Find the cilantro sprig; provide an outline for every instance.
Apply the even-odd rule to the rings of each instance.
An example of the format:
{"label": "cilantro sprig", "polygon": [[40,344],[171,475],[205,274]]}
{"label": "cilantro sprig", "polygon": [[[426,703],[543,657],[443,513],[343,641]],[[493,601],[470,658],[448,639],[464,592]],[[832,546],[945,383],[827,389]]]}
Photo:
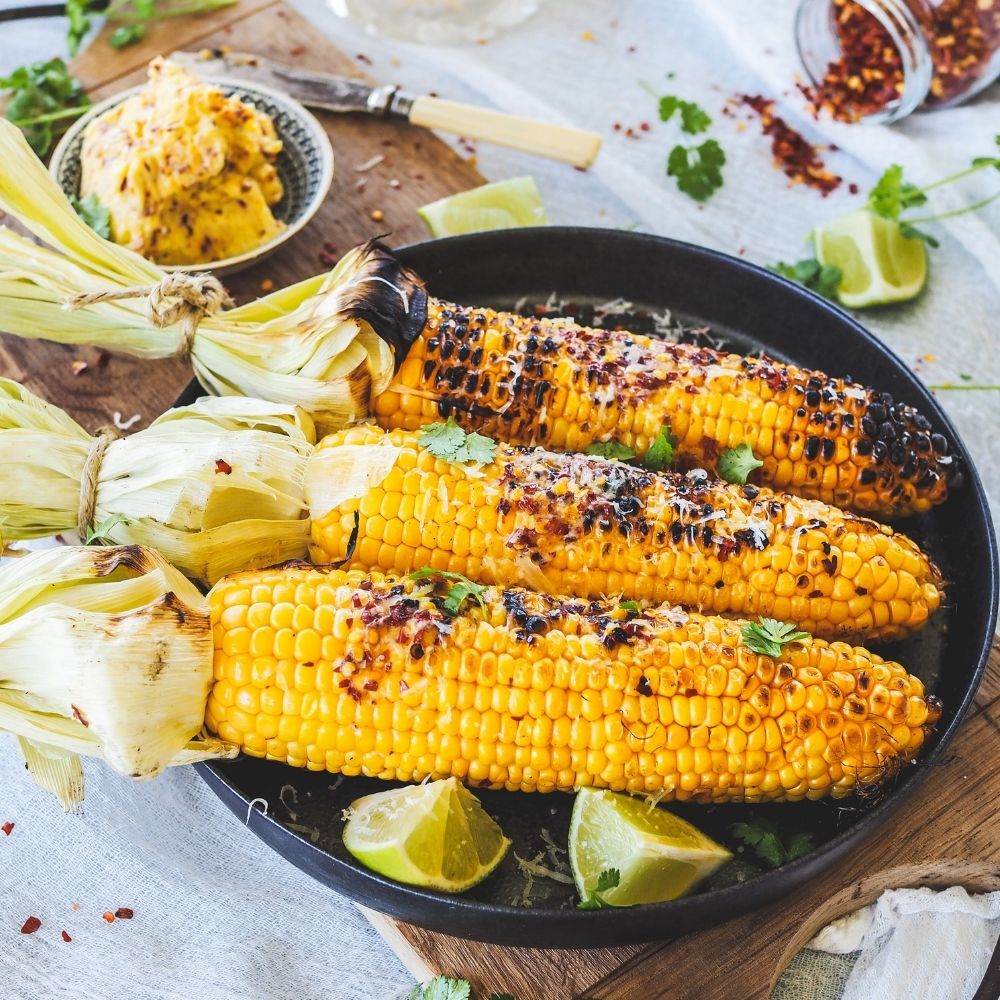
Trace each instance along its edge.
{"label": "cilantro sprig", "polygon": [[799,832],[784,838],[780,835],[777,824],[769,820],[760,819],[752,822],[740,822],[733,825],[731,829],[734,836],[755,852],[760,859],[773,868],[777,868],[810,852],[814,847],[812,835],[805,832]]}
{"label": "cilantro sprig", "polygon": [[746,622],[741,631],[742,638],[746,646],[755,652],[775,658],[781,656],[783,646],[793,642],[811,638],[809,633],[797,630],[794,625],[762,616],[758,622]]}
{"label": "cilantro sprig", "polygon": [[928,192],[951,184],[984,170],[1000,170],[1000,134],[994,137],[999,154],[975,157],[967,168],[921,187],[907,180],[902,165],[893,163],[884,172],[868,195],[867,206],[874,214],[897,222],[903,235],[910,238],[923,240],[932,247],[940,246],[936,238],[918,228],[919,225],[972,212],[984,207],[1000,197],[1000,189],[987,197],[950,211],[919,216],[904,217],[903,213],[928,204]]}
{"label": "cilantro sprig", "polygon": [[619,608],[631,614],[638,615],[642,612],[639,603],[634,600],[625,600],[619,602]]}
{"label": "cilantro sprig", "polygon": [[110,239],[111,235],[110,228],[110,214],[108,209],[100,203],[95,194],[92,193],[81,199],[74,196],[70,198],[71,203],[76,212],[90,228],[103,238]]}
{"label": "cilantro sprig", "polygon": [[119,525],[129,525],[127,520],[121,513],[115,513],[99,524],[92,526],[86,533],[83,539],[84,546],[101,546],[118,544],[111,534],[112,530]]}
{"label": "cilantro sprig", "polygon": [[84,92],[83,84],[71,75],[62,59],[55,58],[19,67],[6,76],[0,77],[0,89],[13,92],[4,113],[5,117],[20,128],[34,151],[41,157],[47,153],[55,140],[73,118],[80,116],[89,108],[91,102]]}
{"label": "cilantro sprig", "polygon": [[[698,144],[678,142],[669,151],[666,163],[667,176],[675,178],[679,190],[696,201],[704,202],[724,184],[722,169],[726,162],[726,156],[719,142],[713,138],[707,138]],[[699,105],[673,94],[660,96],[644,82],[643,87],[657,98],[660,121],[677,121],[683,135],[693,136],[705,133],[712,124],[712,117]]]}
{"label": "cilantro sprig", "polygon": [[474,432],[465,432],[451,415],[447,420],[424,426],[420,431],[417,443],[437,458],[457,464],[488,464],[494,460],[497,444],[492,439]]}
{"label": "cilantro sprig", "polygon": [[108,37],[109,44],[119,49],[138,42],[146,36],[149,26],[157,21],[179,16],[198,14],[232,5],[237,0],[113,0],[105,5],[100,4],[95,0],[66,0],[66,15],[68,19],[67,42],[70,55],[76,55],[82,42],[92,28],[92,14],[101,13],[100,7],[104,6],[103,13],[106,19],[121,25]]}
{"label": "cilantro sprig", "polygon": [[669,423],[665,423],[656,437],[650,445],[643,460],[644,467],[651,471],[661,471],[673,464],[678,440],[673,434]]}
{"label": "cilantro sprig", "polygon": [[771,271],[798,283],[824,297],[832,301],[837,301],[837,294],[843,275],[842,269],[833,265],[822,265],[815,257],[803,259],[792,264],[779,262],[767,268]]}
{"label": "cilantro sprig", "polygon": [[577,905],[577,909],[593,909],[606,908],[612,905],[604,900],[603,895],[620,884],[620,869],[613,868],[602,871],[599,876],[596,884],[585,899],[581,899]]}
{"label": "cilantro sprig", "polygon": [[743,443],[736,447],[724,449],[718,460],[717,467],[720,477],[731,484],[746,485],[748,477],[755,469],[762,467],[764,463],[756,458],[749,444]]}
{"label": "cilantro sprig", "polygon": [[591,443],[585,450],[584,454],[609,459],[626,461],[636,457],[635,451],[628,446],[616,440],[612,439],[607,441]]}
{"label": "cilantro sprig", "polygon": [[429,567],[424,567],[409,574],[409,578],[414,581],[420,581],[436,576],[450,583],[444,602],[444,607],[450,614],[455,615],[459,614],[465,601],[470,599],[476,601],[484,612],[488,609],[482,596],[489,587],[477,584],[460,573],[439,570]]}
{"label": "cilantro sprig", "polygon": [[[408,996],[406,1000],[471,1000],[471,986],[468,981],[442,976],[437,976],[424,985],[416,985]],[[492,993],[487,1000],[516,1000],[510,993]]]}

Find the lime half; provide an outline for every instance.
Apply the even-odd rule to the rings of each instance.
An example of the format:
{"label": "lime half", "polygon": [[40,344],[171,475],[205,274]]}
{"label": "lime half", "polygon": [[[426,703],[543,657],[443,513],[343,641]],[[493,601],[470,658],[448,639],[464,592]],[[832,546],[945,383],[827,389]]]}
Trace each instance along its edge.
{"label": "lime half", "polygon": [[435,201],[418,209],[418,213],[434,237],[445,237],[474,232],[548,224],[547,215],[534,179],[530,175],[488,184]]}
{"label": "lime half", "polygon": [[454,778],[389,790],[360,798],[351,804],[343,835],[346,849],[368,868],[399,882],[451,892],[462,892],[479,883],[493,871],[507,853],[510,843],[494,820],[484,811],[476,797]]}
{"label": "lime half", "polygon": [[572,814],[569,837],[569,857],[580,899],[587,899],[603,871],[616,868],[621,874],[618,886],[601,894],[607,905],[622,906],[668,901],[682,896],[732,857],[730,852],[675,815],[628,795],[584,787],[578,791]]}
{"label": "lime half", "polygon": [[856,308],[906,301],[915,298],[926,284],[928,269],[927,251],[922,239],[904,237],[898,222],[875,215],[865,208],[843,216],[813,231],[812,236],[819,264],[839,267],[843,275],[838,291],[838,297],[845,306]]}

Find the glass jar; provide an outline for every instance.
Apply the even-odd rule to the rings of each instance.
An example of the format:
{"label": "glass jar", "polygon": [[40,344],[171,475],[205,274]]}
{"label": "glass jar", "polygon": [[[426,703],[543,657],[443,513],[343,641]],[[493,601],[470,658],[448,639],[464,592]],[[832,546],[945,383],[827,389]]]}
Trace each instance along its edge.
{"label": "glass jar", "polygon": [[817,108],[845,121],[892,122],[919,108],[943,108],[962,102],[1000,77],[1000,0],[799,0],[795,29],[799,55],[813,86],[803,88]]}

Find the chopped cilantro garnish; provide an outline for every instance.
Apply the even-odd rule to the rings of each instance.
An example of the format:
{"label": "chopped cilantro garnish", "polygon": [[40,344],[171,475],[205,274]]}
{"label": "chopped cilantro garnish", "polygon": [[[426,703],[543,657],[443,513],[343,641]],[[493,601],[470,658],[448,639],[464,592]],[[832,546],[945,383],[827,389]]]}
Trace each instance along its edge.
{"label": "chopped cilantro garnish", "polygon": [[87,225],[99,235],[106,239],[110,239],[110,214],[107,208],[100,203],[95,194],[91,193],[82,199],[75,197],[69,198],[74,209]]}
{"label": "chopped cilantro garnish", "polygon": [[726,162],[725,154],[716,139],[708,139],[696,146],[675,145],[670,151],[667,162],[667,174],[676,178],[679,190],[699,202],[707,200],[723,183],[721,168]]}
{"label": "chopped cilantro garnish", "polygon": [[744,443],[734,448],[727,448],[720,455],[717,466],[720,477],[731,484],[746,485],[748,476],[756,469],[763,466],[763,462],[756,457],[748,444]]}
{"label": "chopped cilantro garnish", "polygon": [[590,892],[586,899],[582,899],[577,905],[579,909],[590,909],[605,908],[611,905],[603,899],[603,894],[618,886],[620,882],[620,871],[616,869],[608,869],[601,872],[595,886]]}
{"label": "chopped cilantro garnish", "polygon": [[779,835],[777,824],[772,821],[760,819],[749,823],[743,822],[732,825],[732,834],[755,851],[759,858],[772,867],[776,868],[805,855],[813,849],[812,835],[804,832],[793,834],[785,840]]}
{"label": "chopped cilantro garnish", "polygon": [[442,976],[437,976],[424,985],[417,985],[409,995],[407,1000],[469,1000],[471,993],[470,984],[465,980],[460,980]]}
{"label": "chopped cilantro garnish", "polygon": [[781,655],[783,646],[791,642],[810,638],[809,633],[796,630],[795,625],[762,616],[757,623],[748,622],[744,625],[741,632],[743,640],[747,647],[760,654],[776,658]]}
{"label": "chopped cilantro garnish", "polygon": [[659,109],[659,118],[666,123],[673,116],[675,112],[679,111],[682,131],[689,134],[696,134],[705,131],[712,123],[711,117],[696,103],[684,100],[674,95],[668,95],[660,98]]}
{"label": "chopped cilantro garnish", "polygon": [[447,571],[437,570],[430,567],[425,567],[409,574],[409,578],[415,582],[436,576],[450,583],[444,603],[445,609],[451,614],[456,615],[460,613],[463,603],[468,599],[475,600],[483,610],[488,610],[482,596],[489,587],[475,583],[460,573]]}
{"label": "chopped cilantro garnish", "polygon": [[634,450],[618,441],[612,439],[607,441],[593,443],[586,448],[584,454],[618,460],[628,460],[636,457]]}
{"label": "chopped cilantro garnish", "polygon": [[636,615],[640,614],[641,609],[639,603],[633,600],[627,600],[619,602],[619,608]]}
{"label": "chopped cilantro garnish", "polygon": [[662,426],[660,431],[649,447],[643,460],[644,467],[651,471],[660,471],[672,465],[674,460],[674,450],[679,442],[672,433],[670,424],[666,423]]}
{"label": "chopped cilantro garnish", "polygon": [[822,265],[814,258],[807,258],[790,265],[780,261],[767,269],[799,283],[831,301],[837,301],[837,294],[843,275],[841,269],[833,265]]}
{"label": "chopped cilantro garnish", "polygon": [[421,429],[418,438],[418,444],[437,458],[458,464],[487,464],[493,461],[496,453],[496,443],[492,439],[474,432],[465,433],[452,416],[447,421],[427,425]]}

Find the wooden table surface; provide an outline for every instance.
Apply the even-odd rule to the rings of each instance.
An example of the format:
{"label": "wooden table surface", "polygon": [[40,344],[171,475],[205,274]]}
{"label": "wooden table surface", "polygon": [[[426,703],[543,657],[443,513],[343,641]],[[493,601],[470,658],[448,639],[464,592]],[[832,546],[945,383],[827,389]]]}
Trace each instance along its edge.
{"label": "wooden table surface", "polygon": [[[762,1000],[782,968],[821,924],[891,884],[950,884],[958,880],[982,888],[1000,888],[1000,822],[995,809],[1000,780],[995,763],[1000,745],[1000,646],[995,646],[985,681],[943,765],[934,767],[917,791],[876,836],[841,865],[778,903],[710,930],[661,944],[584,951],[554,951],[502,948],[446,937],[374,915],[370,917],[407,966],[421,979],[440,972],[469,978],[483,995],[504,990],[522,998],[557,1000],[584,995],[609,1000]],[[276,257],[226,281],[240,302],[261,294],[262,281],[281,286],[324,269],[319,257],[333,246],[335,254],[386,230],[396,245],[427,238],[414,208],[431,200],[483,182],[473,165],[422,129],[367,118],[319,114],[336,150],[336,168],[332,193],[315,220]],[[138,82],[149,59],[160,52],[226,45],[303,66],[364,77],[360,62],[339,51],[279,0],[243,0],[235,6],[202,17],[161,23],[140,44],[116,53],[99,40],[77,59],[73,67],[96,99]],[[109,422],[114,412],[141,415],[137,430],[169,406],[191,378],[187,364],[174,360],[147,362],[102,357],[97,351],[0,337],[0,371],[67,409],[90,430]],[[356,169],[378,154],[385,160],[364,173]],[[82,374],[74,374],[74,360],[88,362]]]}

